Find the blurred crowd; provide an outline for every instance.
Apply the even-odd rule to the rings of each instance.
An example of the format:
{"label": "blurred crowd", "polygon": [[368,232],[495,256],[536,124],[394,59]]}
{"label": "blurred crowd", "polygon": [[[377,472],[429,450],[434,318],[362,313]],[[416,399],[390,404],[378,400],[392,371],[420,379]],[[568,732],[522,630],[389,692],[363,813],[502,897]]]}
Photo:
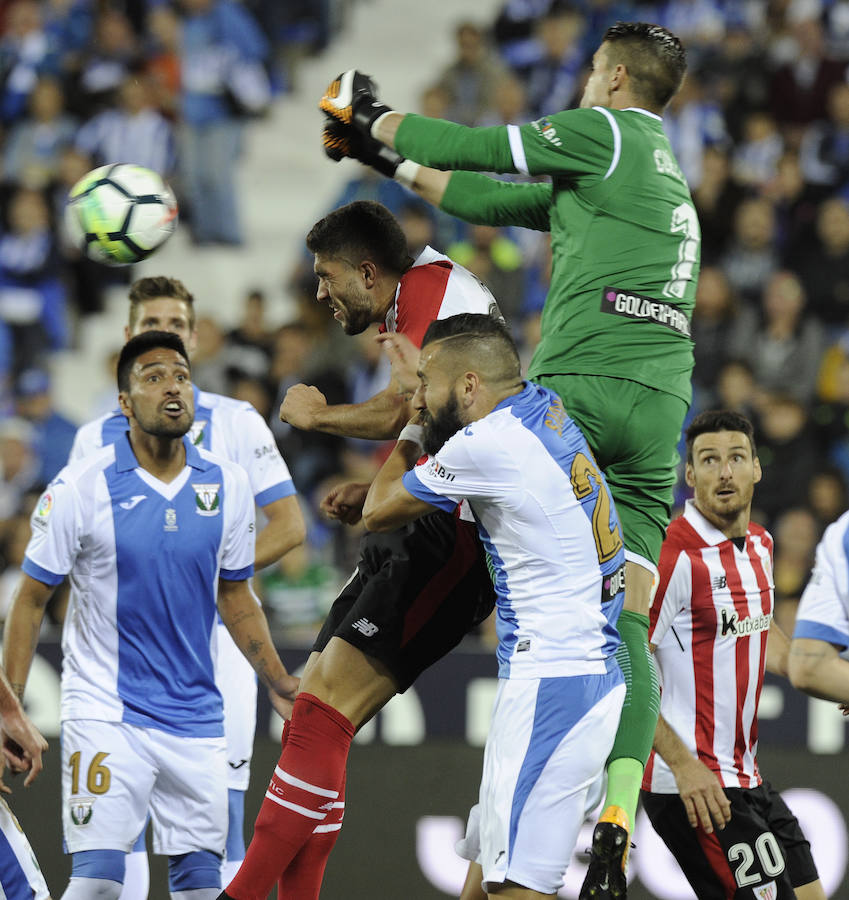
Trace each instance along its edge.
{"label": "blurred crowd", "polygon": [[[419,112],[475,126],[522,122],[577,104],[594,50],[607,26],[618,19],[656,21],[678,33],[688,49],[689,75],[663,120],[691,189],[702,227],[702,269],[692,327],[696,360],[691,414],[722,404],[752,418],[765,478],[756,490],[754,518],[774,531],[779,622],[791,630],[796,602],[809,574],[815,545],[824,529],[849,503],[849,0],[505,0],[494,21],[458,23],[453,62],[427,79]],[[38,490],[63,464],[75,428],[51,405],[48,352],[72,342],[69,316],[95,313],[113,272],[80,259],[57,238],[56,223],[67,188],[91,166],[119,159],[153,167],[173,181],[197,243],[241,243],[236,197],[221,172],[232,171],[243,123],[295,85],[298,54],[319,51],[333,37],[342,4],[181,0],[176,5],[152,0],[0,0],[0,120],[3,130],[3,219],[0,243],[0,373],[8,387],[0,428],[0,619],[26,543],[27,517]],[[287,323],[269,323],[263,293],[246,289],[241,322],[229,332],[210,317],[200,319],[193,377],[200,387],[248,400],[267,418],[289,465],[311,524],[306,546],[260,579],[264,599],[279,625],[314,624],[355,559],[357,531],[323,521],[316,508],[327,489],[340,480],[369,480],[388,448],[294,429],[278,421],[277,409],[288,387],[301,381],[319,386],[331,403],[363,400],[387,384],[388,370],[370,333],[347,339],[315,296],[312,260],[305,257],[283,286],[296,313]],[[550,269],[548,236],[516,229],[468,226],[432,210],[400,186],[361,167],[332,206],[363,198],[381,201],[397,215],[414,256],[429,243],[471,270],[492,289],[527,359],[535,346]],[[687,497],[681,480],[676,502]]]}

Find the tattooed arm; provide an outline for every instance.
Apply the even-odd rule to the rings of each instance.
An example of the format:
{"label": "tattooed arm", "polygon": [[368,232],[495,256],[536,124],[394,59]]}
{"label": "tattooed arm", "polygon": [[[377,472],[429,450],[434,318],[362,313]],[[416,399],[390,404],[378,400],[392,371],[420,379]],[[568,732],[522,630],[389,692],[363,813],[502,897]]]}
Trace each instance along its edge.
{"label": "tattooed arm", "polygon": [[280,715],[287,719],[291,716],[292,704],[298,689],[299,680],[287,673],[273,645],[264,612],[252,592],[247,581],[232,581],[219,578],[218,607],[222,619],[237,646],[256,672],[259,679],[269,689],[269,696],[274,707]]}

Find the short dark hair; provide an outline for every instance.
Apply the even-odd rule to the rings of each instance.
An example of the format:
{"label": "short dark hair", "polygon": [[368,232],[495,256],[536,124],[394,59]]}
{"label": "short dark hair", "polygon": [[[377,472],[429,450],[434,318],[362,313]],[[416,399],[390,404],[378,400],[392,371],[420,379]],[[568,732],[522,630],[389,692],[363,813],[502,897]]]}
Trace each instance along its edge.
{"label": "short dark hair", "polygon": [[406,237],[398,222],[389,210],[381,204],[370,201],[355,201],[328,214],[313,226],[306,238],[306,246],[311,253],[342,259],[354,266],[366,259],[370,259],[389,271],[401,275],[409,269],[413,261],[409,253]]}
{"label": "short dark hair", "polygon": [[503,320],[487,314],[463,313],[431,322],[424,334],[421,345],[422,349],[429,344],[440,341],[458,358],[474,363],[479,363],[486,359],[486,376],[499,380],[521,380],[521,365],[517,348],[509,330]]}
{"label": "short dark hair", "polygon": [[134,336],[125,344],[120,353],[117,365],[117,385],[120,392],[129,391],[130,371],[137,358],[152,349],[163,348],[174,350],[184,358],[191,372],[191,367],[187,352],[180,337],[174,333],[159,331],[147,331]]}
{"label": "short dark hair", "polygon": [[633,83],[634,93],[647,101],[650,105],[661,109],[666,106],[680,87],[687,68],[686,52],[679,38],[669,30],[659,25],[642,22],[619,22],[608,28],[602,42],[616,47],[608,62],[623,62]]}
{"label": "short dark hair", "polygon": [[163,276],[153,276],[138,279],[131,285],[128,296],[130,303],[130,331],[134,328],[138,317],[140,304],[146,301],[159,298],[166,298],[179,300],[185,302],[189,308],[189,323],[192,330],[195,325],[194,297],[179,279]]}
{"label": "short dark hair", "polygon": [[696,438],[702,434],[726,431],[740,432],[746,435],[750,444],[753,457],[757,454],[754,437],[754,428],[750,420],[743,415],[730,410],[717,409],[703,412],[695,417],[685,431],[685,435],[687,454],[687,462],[693,464],[693,445]]}

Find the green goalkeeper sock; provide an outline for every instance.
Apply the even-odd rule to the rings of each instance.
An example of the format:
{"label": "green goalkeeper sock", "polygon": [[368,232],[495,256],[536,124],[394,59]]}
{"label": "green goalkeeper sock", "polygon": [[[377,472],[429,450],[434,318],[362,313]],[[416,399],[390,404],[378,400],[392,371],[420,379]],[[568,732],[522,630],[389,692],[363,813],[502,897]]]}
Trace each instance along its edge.
{"label": "green goalkeeper sock", "polygon": [[648,634],[649,620],[647,616],[623,609],[617,624],[622,640],[616,655],[626,683],[626,693],[615,742],[608,760],[608,785],[605,806],[616,805],[625,810],[633,828],[644,766],[651,751],[659,708],[659,688],[654,663],[648,648]]}

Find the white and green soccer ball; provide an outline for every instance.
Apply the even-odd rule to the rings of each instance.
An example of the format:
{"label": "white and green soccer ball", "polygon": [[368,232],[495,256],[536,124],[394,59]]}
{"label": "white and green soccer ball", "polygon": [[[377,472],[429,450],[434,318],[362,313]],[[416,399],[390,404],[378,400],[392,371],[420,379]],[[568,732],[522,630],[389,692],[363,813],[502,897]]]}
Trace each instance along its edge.
{"label": "white and green soccer ball", "polygon": [[174,233],[178,219],[178,206],[173,192],[160,175],[152,170],[132,164],[112,164],[94,169],[81,178],[70,190],[65,212],[65,225],[71,242],[94,261],[113,266],[129,265],[148,257]]}

